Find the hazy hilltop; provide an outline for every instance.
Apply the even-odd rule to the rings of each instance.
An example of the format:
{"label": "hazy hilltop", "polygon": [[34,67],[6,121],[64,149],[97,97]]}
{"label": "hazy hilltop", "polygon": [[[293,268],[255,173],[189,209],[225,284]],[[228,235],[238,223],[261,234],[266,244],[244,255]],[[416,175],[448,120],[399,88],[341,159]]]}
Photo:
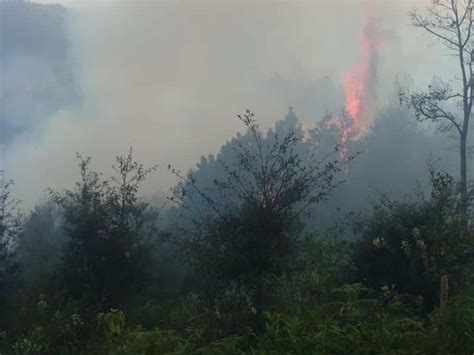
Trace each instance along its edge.
{"label": "hazy hilltop", "polygon": [[35,128],[49,116],[61,109],[77,102],[79,97],[77,81],[74,74],[70,51],[70,42],[66,24],[67,12],[62,5],[47,5],[21,1],[8,1],[0,3],[0,59],[2,83],[0,87],[0,125],[0,145],[6,145],[16,136],[24,132],[29,128]]}

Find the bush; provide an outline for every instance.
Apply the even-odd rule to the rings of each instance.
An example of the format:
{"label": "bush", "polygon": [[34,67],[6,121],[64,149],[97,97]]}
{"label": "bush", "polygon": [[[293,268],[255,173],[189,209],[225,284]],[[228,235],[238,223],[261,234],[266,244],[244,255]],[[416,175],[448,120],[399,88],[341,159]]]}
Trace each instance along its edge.
{"label": "bush", "polygon": [[375,205],[373,213],[359,221],[356,230],[360,237],[356,245],[354,260],[360,280],[380,294],[388,289],[407,294],[412,298],[422,297],[425,311],[431,311],[435,304],[441,276],[445,274],[449,276],[452,291],[456,292],[470,277],[468,270],[472,262],[473,238],[464,235],[461,220],[457,213],[458,202],[456,185],[453,179],[446,174],[431,173],[432,191],[429,199],[421,195],[419,199],[396,202],[385,199]]}

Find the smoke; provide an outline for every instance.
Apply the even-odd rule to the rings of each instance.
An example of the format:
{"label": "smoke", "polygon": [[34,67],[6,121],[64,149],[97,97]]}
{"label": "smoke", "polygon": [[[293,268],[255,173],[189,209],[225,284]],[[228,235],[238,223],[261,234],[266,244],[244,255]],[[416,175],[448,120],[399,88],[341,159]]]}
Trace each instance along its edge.
{"label": "smoke", "polygon": [[21,1],[0,2],[0,73],[1,77],[0,92],[0,150],[11,143],[18,135],[31,133],[40,128],[43,122],[60,109],[66,107],[71,107],[80,101],[80,97],[73,73],[73,65],[69,51],[67,27],[65,23],[66,17],[66,12],[61,6],[47,6]]}
{"label": "smoke", "polygon": [[[214,153],[242,127],[234,116],[247,108],[252,109],[265,129],[285,115],[290,105],[301,120],[311,123],[319,121],[325,113],[339,111],[344,105],[344,91],[340,84],[346,70],[354,64],[359,48],[355,35],[365,25],[368,9],[390,29],[408,28],[406,14],[410,4],[391,2],[322,2],[306,3],[224,2],[123,2],[82,2],[80,7],[69,6],[70,19],[68,23],[76,76],[82,92],[82,105],[77,108],[65,108],[51,115],[38,132],[17,136],[5,153],[5,167],[9,176],[16,181],[17,195],[28,207],[35,203],[49,186],[58,189],[71,187],[77,176],[75,152],[93,156],[93,167],[106,173],[116,155],[125,153],[133,145],[137,159],[147,164],[157,163],[163,168],[145,187],[147,193],[159,191],[164,194],[176,181],[168,175],[165,168],[169,162],[182,170],[192,168],[202,155]],[[369,48],[386,78],[383,89],[392,86],[394,74],[405,71],[410,60],[419,57],[408,37],[403,38],[408,41],[384,47],[384,53],[379,52],[380,44]],[[362,96],[364,105],[357,117],[370,113],[372,101]],[[369,73],[366,88],[374,96],[374,77]],[[366,32],[377,33],[377,26],[371,25]],[[354,79],[364,71],[354,70]]]}

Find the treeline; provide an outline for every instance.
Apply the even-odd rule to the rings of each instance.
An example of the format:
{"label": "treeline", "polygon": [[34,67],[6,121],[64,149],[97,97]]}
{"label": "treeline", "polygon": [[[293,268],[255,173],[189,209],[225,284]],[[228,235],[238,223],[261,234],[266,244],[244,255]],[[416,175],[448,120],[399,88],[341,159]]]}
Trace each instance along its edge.
{"label": "treeline", "polygon": [[[1,353],[32,354],[144,354],[339,353],[470,353],[473,347],[474,301],[472,291],[473,235],[465,232],[464,215],[459,213],[458,183],[448,174],[429,170],[430,187],[395,201],[383,194],[366,213],[350,214],[345,221],[330,228],[316,228],[321,220],[319,213],[350,180],[353,165],[365,158],[356,145],[343,153],[337,143],[338,132],[324,120],[310,132],[304,132],[292,112],[272,130],[262,132],[253,114],[249,111],[239,117],[247,130],[224,146],[218,156],[202,160],[197,169],[185,174],[168,166],[179,182],[169,195],[173,207],[162,213],[140,195],[140,186],[158,167],[146,167],[134,159],[132,150],[115,160],[113,177],[107,178],[90,168],[91,159],[78,155],[80,177],[73,189],[62,191],[51,190],[49,200],[24,217],[19,209],[19,202],[11,194],[12,182],[2,175],[0,200],[1,254],[0,291]],[[448,279],[449,294],[447,307],[439,308],[440,279]]]}

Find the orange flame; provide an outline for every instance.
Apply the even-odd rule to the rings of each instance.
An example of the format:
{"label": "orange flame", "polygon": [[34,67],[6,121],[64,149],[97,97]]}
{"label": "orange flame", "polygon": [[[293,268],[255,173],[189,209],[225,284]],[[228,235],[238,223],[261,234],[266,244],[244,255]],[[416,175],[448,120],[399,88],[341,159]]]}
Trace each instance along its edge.
{"label": "orange flame", "polygon": [[353,130],[356,134],[354,140],[360,139],[363,134],[368,130],[373,121],[373,113],[376,97],[375,86],[377,77],[378,51],[384,42],[392,37],[391,33],[379,28],[375,19],[369,18],[363,29],[361,41],[362,43],[359,62],[352,68],[351,72],[345,75],[342,83],[346,98],[345,109],[352,121],[353,125]]}
{"label": "orange flame", "polygon": [[335,127],[339,130],[340,134],[339,140],[340,144],[340,156],[347,156],[348,152],[347,144],[351,141],[357,141],[366,133],[373,121],[376,96],[375,86],[377,77],[378,50],[386,40],[392,38],[392,34],[388,31],[382,30],[378,27],[377,23],[373,18],[369,18],[363,29],[361,39],[361,52],[359,56],[359,60],[353,67],[350,72],[343,76],[342,84],[345,95],[345,115],[342,117],[334,117],[326,121],[326,127]]}

